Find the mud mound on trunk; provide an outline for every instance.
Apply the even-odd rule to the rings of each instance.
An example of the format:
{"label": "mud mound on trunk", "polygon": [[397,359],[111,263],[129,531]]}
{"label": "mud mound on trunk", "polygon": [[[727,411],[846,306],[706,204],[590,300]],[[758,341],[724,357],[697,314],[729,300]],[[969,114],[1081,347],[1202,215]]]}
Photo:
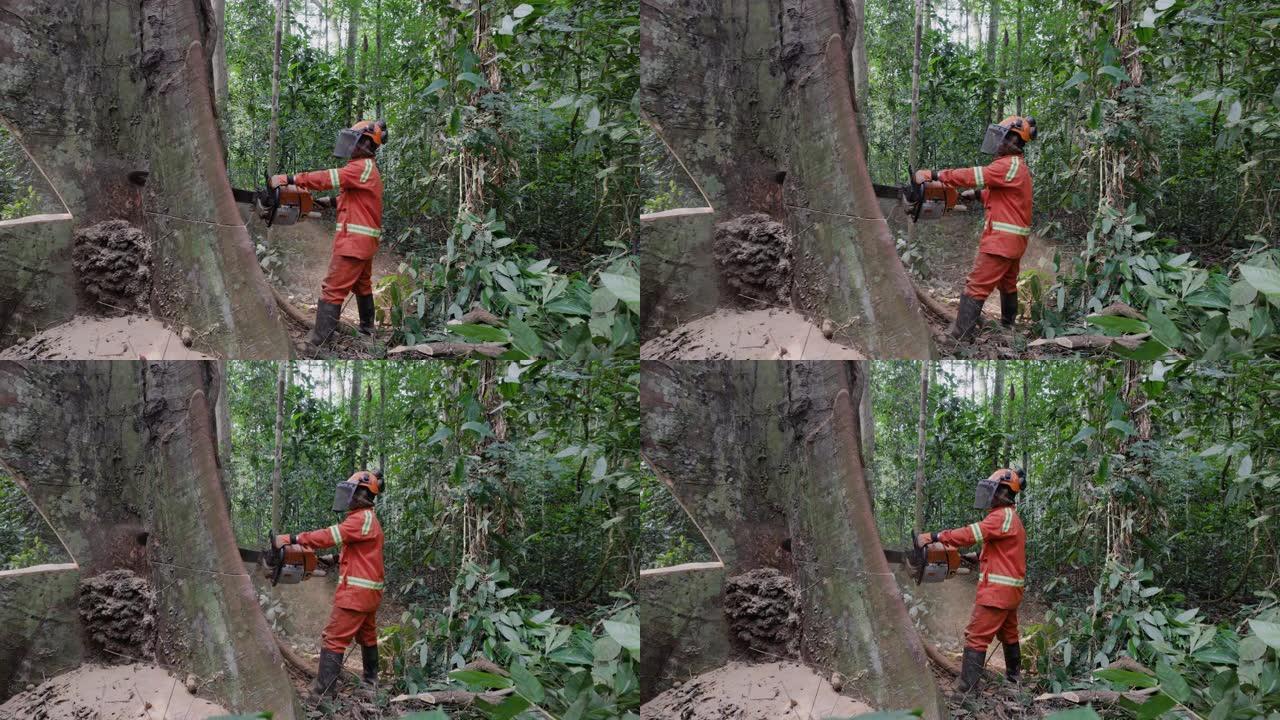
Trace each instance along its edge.
{"label": "mud mound on trunk", "polygon": [[141,657],[149,659],[154,657],[155,623],[155,595],[149,582],[127,569],[117,569],[81,581],[79,605],[81,620],[95,648],[105,651],[104,659],[118,659],[122,657]]}
{"label": "mud mound on trunk", "polygon": [[791,578],[772,568],[760,568],[741,575],[728,578],[725,585],[724,609],[737,644],[751,651],[760,651],[776,657],[798,657],[800,629],[799,594]]}
{"label": "mud mound on trunk", "polygon": [[109,667],[85,665],[56,677],[11,698],[0,707],[0,720],[178,720],[201,720],[228,714],[225,709],[209,701],[193,696],[183,682],[162,668],[145,664],[129,664]]}
{"label": "mud mound on trunk", "polygon": [[83,296],[94,309],[108,315],[134,311],[147,311],[150,301],[152,273],[151,240],[142,230],[123,220],[108,220],[76,231],[73,262]]}
{"label": "mud mound on trunk", "polygon": [[725,666],[698,676],[657,696],[642,707],[640,717],[651,720],[775,720],[782,718],[797,720],[814,720],[833,717],[849,717],[873,711],[868,705],[839,694],[828,681],[806,666],[791,662],[752,664],[730,662]]}
{"label": "mud mound on trunk", "polygon": [[732,306],[757,307],[759,301],[771,306],[791,307],[793,237],[785,226],[763,213],[752,213],[717,224],[715,228],[714,255]]}

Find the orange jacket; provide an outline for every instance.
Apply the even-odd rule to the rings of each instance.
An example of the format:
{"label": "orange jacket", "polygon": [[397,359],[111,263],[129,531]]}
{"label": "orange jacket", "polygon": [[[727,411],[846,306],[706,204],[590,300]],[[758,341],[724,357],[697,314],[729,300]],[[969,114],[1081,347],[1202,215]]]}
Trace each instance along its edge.
{"label": "orange jacket", "polygon": [[986,219],[979,246],[979,252],[1020,260],[1025,251],[1031,228],[1032,204],[1032,178],[1024,159],[1019,155],[1006,155],[997,158],[988,166],[943,170],[938,173],[939,180],[948,185],[959,188],[979,188],[986,211]]}
{"label": "orange jacket", "polygon": [[334,254],[368,260],[375,255],[381,237],[383,185],[375,161],[371,158],[351,159],[343,168],[302,173],[295,176],[295,185],[302,189],[318,191],[337,189],[339,193],[337,204],[337,230],[334,241]]}
{"label": "orange jacket", "polygon": [[373,612],[380,604],[384,587],[383,532],[374,511],[368,507],[349,511],[345,519],[339,523],[326,528],[298,534],[298,544],[316,550],[339,546],[339,583],[333,603],[338,607],[360,612]]}
{"label": "orange jacket", "polygon": [[978,543],[983,544],[979,559],[980,575],[976,600],[977,604],[1006,609],[1018,608],[1023,597],[1026,571],[1025,547],[1026,533],[1016,510],[1011,506],[991,508],[985,519],[962,528],[948,530],[938,533],[939,540],[946,545],[960,549]]}

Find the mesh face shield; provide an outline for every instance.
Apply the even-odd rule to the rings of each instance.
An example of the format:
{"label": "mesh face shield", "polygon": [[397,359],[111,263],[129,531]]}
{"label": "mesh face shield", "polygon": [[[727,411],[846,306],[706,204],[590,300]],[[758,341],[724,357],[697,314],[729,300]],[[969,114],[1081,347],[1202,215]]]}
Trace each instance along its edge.
{"label": "mesh face shield", "polygon": [[994,155],[997,151],[1010,129],[1000,124],[990,124],[987,129],[980,149],[982,153]]}
{"label": "mesh face shield", "polygon": [[356,482],[344,481],[336,485],[333,508],[333,512],[343,512],[349,509],[356,489],[358,486]]}
{"label": "mesh face shield", "polygon": [[340,130],[337,134],[333,153],[335,157],[342,158],[350,158],[362,134],[357,130],[348,128]]}
{"label": "mesh face shield", "polygon": [[974,505],[975,509],[989,509],[992,504],[994,495],[1000,484],[998,480],[991,478],[985,478],[979,481],[975,489],[975,500]]}

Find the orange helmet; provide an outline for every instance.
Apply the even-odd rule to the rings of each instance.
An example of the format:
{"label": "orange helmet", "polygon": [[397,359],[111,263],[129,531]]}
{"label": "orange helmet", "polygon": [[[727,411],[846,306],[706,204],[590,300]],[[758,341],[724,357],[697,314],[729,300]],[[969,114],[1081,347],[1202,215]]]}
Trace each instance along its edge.
{"label": "orange helmet", "polygon": [[1016,496],[1026,488],[1026,474],[1024,469],[1016,469],[1002,468],[996,470],[989,477],[979,481],[975,490],[975,508],[980,509],[990,508],[999,486],[1004,485]]}
{"label": "orange helmet", "polygon": [[386,138],[387,130],[386,122],[383,120],[362,120],[351,127],[350,129],[370,138],[375,145],[379,147],[384,144]]}
{"label": "orange helmet", "polygon": [[1016,115],[1011,115],[1003,120],[999,124],[1004,127],[1010,132],[1017,134],[1025,144],[1035,139],[1038,133],[1035,120],[1029,116],[1024,118]]}
{"label": "orange helmet", "polygon": [[361,138],[369,138],[373,145],[374,152],[384,144],[387,138],[387,126],[385,120],[364,120],[357,123],[350,128],[339,130],[335,141],[334,156],[342,158],[350,158]]}
{"label": "orange helmet", "polygon": [[375,499],[385,488],[385,483],[383,479],[383,471],[379,469],[371,472],[363,470],[356,472],[346,480],[338,483],[335,489],[334,503],[332,508],[334,512],[343,512],[351,509],[352,502],[358,489],[363,488]]}

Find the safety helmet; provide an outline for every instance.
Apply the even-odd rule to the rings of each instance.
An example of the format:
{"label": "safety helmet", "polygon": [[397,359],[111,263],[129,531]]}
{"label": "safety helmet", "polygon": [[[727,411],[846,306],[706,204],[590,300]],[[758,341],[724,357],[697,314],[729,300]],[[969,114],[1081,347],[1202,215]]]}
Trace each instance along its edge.
{"label": "safety helmet", "polygon": [[979,481],[975,489],[975,502],[974,507],[978,509],[990,509],[998,488],[1002,485],[1008,487],[1014,497],[1026,488],[1026,474],[1024,469],[1016,469],[1002,468],[995,471],[989,476]]}
{"label": "safety helmet", "polygon": [[364,470],[358,471],[344,481],[337,484],[332,508],[334,512],[343,512],[349,509],[358,489],[363,488],[375,499],[385,488],[382,469],[378,469],[372,472]]}
{"label": "safety helmet", "polygon": [[1016,115],[1011,115],[999,123],[989,125],[982,144],[981,151],[987,154],[995,154],[1008,134],[1012,133],[1019,137],[1024,145],[1037,137],[1038,133],[1035,118],[1028,116],[1024,118]]}
{"label": "safety helmet", "polygon": [[386,142],[388,134],[385,120],[362,120],[349,128],[343,129],[338,132],[333,153],[336,157],[345,158],[351,157],[361,137],[368,137],[376,150]]}

